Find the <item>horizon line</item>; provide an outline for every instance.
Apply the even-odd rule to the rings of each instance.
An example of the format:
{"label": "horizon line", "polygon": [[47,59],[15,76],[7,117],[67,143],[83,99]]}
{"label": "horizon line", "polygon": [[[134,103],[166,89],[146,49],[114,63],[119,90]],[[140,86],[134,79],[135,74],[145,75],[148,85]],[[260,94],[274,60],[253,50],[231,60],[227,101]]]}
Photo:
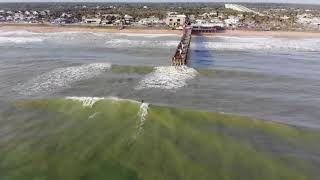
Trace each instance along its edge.
{"label": "horizon line", "polygon": [[297,2],[247,2],[239,1],[229,2],[219,1],[215,2],[211,1],[198,1],[196,2],[192,0],[181,1],[181,0],[171,0],[164,2],[159,1],[155,0],[149,1],[145,0],[139,1],[127,1],[123,0],[117,1],[92,1],[88,0],[78,2],[76,1],[72,1],[68,0],[64,2],[60,0],[48,1],[35,1],[29,0],[31,1],[20,0],[16,0],[18,1],[0,1],[0,3],[116,3],[120,4],[124,3],[128,4],[147,3],[160,3],[164,4],[175,3],[183,3],[181,4],[188,3],[214,3],[219,4],[217,3],[226,4],[283,4],[302,5],[320,5],[320,3],[313,3],[301,2],[303,3]]}

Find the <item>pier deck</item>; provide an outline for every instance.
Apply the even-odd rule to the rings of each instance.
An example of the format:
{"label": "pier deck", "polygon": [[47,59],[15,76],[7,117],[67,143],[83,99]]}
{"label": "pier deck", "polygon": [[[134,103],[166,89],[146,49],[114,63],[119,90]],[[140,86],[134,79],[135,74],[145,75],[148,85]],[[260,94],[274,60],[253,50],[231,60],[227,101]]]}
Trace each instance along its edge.
{"label": "pier deck", "polygon": [[187,64],[188,56],[189,51],[190,47],[191,40],[192,28],[191,26],[185,26],[183,30],[183,34],[181,40],[178,45],[174,55],[172,59],[172,65],[177,66],[182,66]]}

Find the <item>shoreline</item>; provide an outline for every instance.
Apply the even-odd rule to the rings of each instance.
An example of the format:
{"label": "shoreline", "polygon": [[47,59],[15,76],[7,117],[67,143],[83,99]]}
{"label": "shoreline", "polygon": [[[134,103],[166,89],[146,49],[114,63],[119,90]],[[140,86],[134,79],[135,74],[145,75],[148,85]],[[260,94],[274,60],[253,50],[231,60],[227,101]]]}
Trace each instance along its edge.
{"label": "shoreline", "polygon": [[[76,26],[70,25],[59,26],[47,25],[36,25],[14,24],[0,24],[0,32],[14,31],[18,31],[20,30],[33,32],[38,33],[44,33],[67,32],[79,32],[116,33],[126,33],[149,34],[169,34],[182,35],[182,31],[178,30],[174,30],[162,28],[155,28],[149,27],[145,28],[133,27],[126,27],[125,29],[119,30],[118,27],[88,26],[74,25]],[[285,31],[263,31],[241,30],[227,30],[224,32],[216,33],[212,34],[208,33],[199,34],[197,35],[204,36],[221,36],[250,37],[250,36],[257,37],[264,37],[287,38],[320,38],[320,32],[307,32]]]}

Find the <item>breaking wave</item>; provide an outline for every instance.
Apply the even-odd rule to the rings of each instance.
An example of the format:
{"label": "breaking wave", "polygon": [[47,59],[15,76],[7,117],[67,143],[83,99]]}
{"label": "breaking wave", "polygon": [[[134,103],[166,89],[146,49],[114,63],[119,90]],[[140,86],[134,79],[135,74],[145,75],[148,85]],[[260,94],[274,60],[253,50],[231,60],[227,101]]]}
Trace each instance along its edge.
{"label": "breaking wave", "polygon": [[[265,179],[295,180],[300,179],[319,179],[317,174],[312,173],[318,171],[319,145],[319,133],[284,125],[260,120],[195,110],[174,108],[163,106],[140,104],[121,102],[114,103],[108,100],[101,101],[91,108],[83,108],[79,102],[63,99],[41,99],[33,100],[17,101],[0,114],[1,124],[0,128],[1,138],[0,158],[3,162],[1,166],[1,175],[10,179],[35,179],[35,177],[49,177],[58,171],[60,179],[70,179],[70,167],[72,167],[72,177],[87,177],[87,179],[157,179],[153,177],[167,177],[164,179],[188,179],[188,177],[198,177],[192,179],[221,179],[226,176],[230,180],[251,178],[252,179],[260,179],[262,173]],[[131,137],[137,133],[137,124],[144,122],[142,134],[136,140]],[[44,166],[50,166],[49,170],[35,171]],[[213,171],[211,167],[219,167]]]}
{"label": "breaking wave", "polygon": [[165,41],[161,40],[153,41],[135,40],[123,39],[113,39],[106,41],[106,43],[105,43],[107,47],[111,47],[115,48],[120,47],[136,47],[153,48],[161,48],[176,47],[179,42],[177,41]]}
{"label": "breaking wave", "polygon": [[187,85],[187,80],[193,79],[198,73],[195,69],[184,66],[182,67],[166,66],[168,67],[156,67],[154,71],[146,76],[143,80],[141,80],[136,88],[138,90],[144,89],[147,88],[156,88],[168,90],[174,90],[182,87]]}
{"label": "breaking wave", "polygon": [[141,103],[138,114],[138,116],[140,120],[138,123],[137,130],[136,134],[135,134],[134,138],[136,138],[142,135],[144,130],[144,126],[145,122],[147,119],[149,104],[147,103]]}
{"label": "breaking wave", "polygon": [[138,37],[151,38],[166,37],[179,37],[179,35],[173,34],[153,34],[137,33],[116,33],[119,35],[130,37]]}
{"label": "breaking wave", "polygon": [[124,99],[116,97],[111,96],[109,97],[83,97],[72,96],[64,98],[68,100],[78,101],[82,103],[83,107],[91,107],[97,102],[103,100],[118,101],[128,101],[134,103],[139,103],[139,102],[134,100],[128,99]]}
{"label": "breaking wave", "polygon": [[63,68],[59,68],[47,73],[41,75],[23,84],[19,85],[15,90],[18,90],[21,94],[26,95],[32,95],[38,93],[46,93],[65,88],[70,87],[71,84],[78,81],[92,78],[102,73],[106,70],[110,69],[111,65],[107,63],[95,63],[93,64],[89,64],[78,66],[69,67]]}
{"label": "breaking wave", "polygon": [[43,40],[42,38],[32,37],[0,37],[0,44],[6,43],[6,44],[8,43],[23,44],[37,42],[42,42]]}
{"label": "breaking wave", "polygon": [[199,49],[222,50],[246,51],[274,51],[278,52],[287,51],[320,51],[320,38],[310,39],[277,38],[269,37],[230,37],[218,36],[213,38],[208,38],[208,41],[197,40],[192,42],[192,49]]}
{"label": "breaking wave", "polygon": [[[133,103],[139,103],[140,105],[139,110],[137,114],[139,120],[137,124],[137,129],[133,137],[133,139],[135,139],[142,135],[144,130],[144,126],[145,122],[147,119],[149,104],[143,102],[141,103],[137,101],[129,99],[123,99],[116,97],[78,97],[75,96],[71,97],[67,97],[64,99],[81,102],[83,107],[86,108],[86,107],[91,108],[93,107],[93,105],[100,101],[104,100],[108,100],[113,102],[117,102],[126,101]],[[95,113],[89,116],[88,119],[92,119],[100,112],[95,112]]]}
{"label": "breaking wave", "polygon": [[32,32],[24,30],[20,30],[18,31],[0,31],[0,36],[27,36],[40,34],[38,33]]}

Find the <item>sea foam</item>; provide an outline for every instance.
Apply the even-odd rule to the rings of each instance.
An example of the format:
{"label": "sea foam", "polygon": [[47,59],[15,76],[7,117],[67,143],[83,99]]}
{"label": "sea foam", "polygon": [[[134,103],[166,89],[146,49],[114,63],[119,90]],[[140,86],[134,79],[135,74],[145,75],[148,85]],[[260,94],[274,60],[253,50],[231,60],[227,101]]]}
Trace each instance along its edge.
{"label": "sea foam", "polygon": [[104,99],[103,97],[67,97],[64,99],[70,100],[77,101],[81,102],[84,107],[91,107],[97,102]]}
{"label": "sea foam", "polygon": [[115,34],[129,37],[138,37],[151,38],[166,37],[179,37],[179,35],[175,34],[154,34],[138,33],[117,33]]}
{"label": "sea foam", "polygon": [[4,44],[4,43],[6,44],[8,43],[23,44],[37,42],[42,42],[43,40],[42,38],[34,37],[0,37],[0,44]]}
{"label": "sea foam", "polygon": [[134,103],[138,103],[140,102],[130,99],[125,99],[111,96],[107,97],[82,97],[72,96],[68,96],[70,97],[65,97],[65,99],[69,100],[78,101],[82,103],[83,107],[91,107],[96,103],[99,101],[104,100],[110,100],[115,102],[122,101],[128,101]]}
{"label": "sea foam", "polygon": [[94,64],[89,64],[78,66],[67,67],[63,68],[59,68],[41,75],[32,79],[25,83],[19,85],[14,89],[19,91],[22,94],[27,95],[31,95],[39,93],[46,93],[51,92],[65,88],[70,87],[72,83],[82,80],[93,78],[97,76],[107,70],[110,69],[111,65],[107,63],[92,63]]}
{"label": "sea foam", "polygon": [[285,38],[263,37],[241,37],[215,36],[217,37],[209,38],[196,39],[192,42],[191,49],[196,51],[197,49],[201,50],[205,49],[210,50],[219,50],[242,51],[252,51],[263,52],[267,51],[278,52],[287,52],[296,51],[309,52],[320,51],[320,38],[309,39],[307,38],[301,38],[297,39],[291,38]]}
{"label": "sea foam", "polygon": [[107,40],[106,43],[105,43],[107,47],[116,48],[130,47],[135,48],[139,47],[140,48],[161,48],[176,47],[179,42],[178,41],[170,40],[167,41],[163,40],[154,40],[150,41],[140,40],[133,40],[121,38],[120,39],[114,38],[115,39]]}
{"label": "sea foam", "polygon": [[136,133],[134,136],[134,140],[135,139],[143,134],[144,130],[144,126],[146,119],[147,121],[148,110],[149,108],[149,104],[147,103],[141,103],[138,114],[139,120]]}
{"label": "sea foam", "polygon": [[140,81],[136,89],[139,90],[147,88],[156,88],[168,90],[174,90],[182,87],[187,85],[187,81],[194,78],[197,74],[197,72],[195,69],[187,67],[187,66],[178,67],[170,66],[165,67],[161,66],[163,67],[155,67],[155,70],[151,73],[147,75],[144,79]]}

